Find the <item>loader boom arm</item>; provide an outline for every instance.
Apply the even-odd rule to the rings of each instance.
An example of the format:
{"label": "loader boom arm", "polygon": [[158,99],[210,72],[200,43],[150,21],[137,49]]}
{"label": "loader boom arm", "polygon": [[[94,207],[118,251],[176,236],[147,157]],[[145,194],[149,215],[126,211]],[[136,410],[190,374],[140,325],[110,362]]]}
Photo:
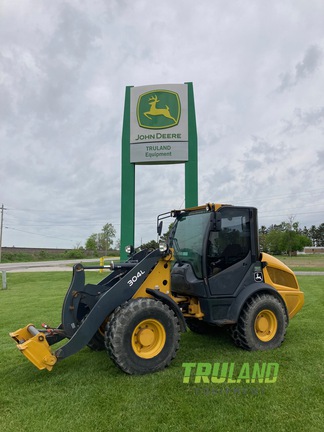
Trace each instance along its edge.
{"label": "loader boom arm", "polygon": [[[38,368],[51,370],[56,362],[73,355],[86,346],[102,324],[116,308],[133,297],[160,259],[162,255],[159,250],[155,250],[138,261],[133,259],[132,262],[121,264],[115,271],[118,277],[113,273],[106,278],[106,284],[90,285],[84,285],[85,277],[84,273],[85,269],[81,264],[74,265],[72,281],[64,300],[62,312],[62,324],[56,329],[52,329],[48,333],[43,330],[37,330],[32,324],[9,334],[17,343],[17,348]],[[88,292],[90,299],[94,304],[82,320],[78,321],[77,307]],[[70,340],[54,352],[50,350],[51,338],[58,331]]]}

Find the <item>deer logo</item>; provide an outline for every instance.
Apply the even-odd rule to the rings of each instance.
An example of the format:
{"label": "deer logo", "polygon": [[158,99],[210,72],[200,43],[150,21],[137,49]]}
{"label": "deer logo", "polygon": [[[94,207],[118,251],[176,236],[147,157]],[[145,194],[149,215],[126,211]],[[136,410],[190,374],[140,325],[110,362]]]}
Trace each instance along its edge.
{"label": "deer logo", "polygon": [[255,272],[254,274],[254,278],[255,282],[262,282],[263,280],[263,276],[262,272]]}
{"label": "deer logo", "polygon": [[179,123],[181,110],[180,99],[178,94],[172,91],[166,90],[157,90],[140,95],[137,104],[137,117],[139,126],[148,129],[161,129],[173,127]]}
{"label": "deer logo", "polygon": [[156,95],[155,95],[149,98],[150,111],[144,112],[144,114],[147,118],[151,120],[153,118],[149,116],[157,116],[161,115],[169,119],[172,119],[176,124],[176,120],[175,118],[171,116],[169,106],[165,104],[165,108],[157,108],[156,106],[159,101],[160,103],[160,101]]}

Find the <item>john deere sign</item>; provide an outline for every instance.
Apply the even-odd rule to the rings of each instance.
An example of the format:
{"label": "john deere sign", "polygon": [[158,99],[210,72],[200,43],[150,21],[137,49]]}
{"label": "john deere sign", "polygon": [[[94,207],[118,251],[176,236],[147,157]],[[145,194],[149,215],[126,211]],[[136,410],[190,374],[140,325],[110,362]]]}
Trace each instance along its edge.
{"label": "john deere sign", "polygon": [[148,129],[164,129],[176,126],[179,122],[181,110],[180,98],[176,92],[164,90],[160,90],[156,91],[150,91],[139,96],[136,109],[137,121],[140,127]]}
{"label": "john deere sign", "polygon": [[[122,147],[121,234],[121,259],[125,260],[127,256],[124,251],[124,247],[129,244],[134,244],[135,226],[135,166],[139,164],[161,164],[180,163],[184,164],[185,178],[185,207],[191,207],[198,204],[198,186],[197,137],[193,90],[192,82],[184,84],[171,84],[150,86],[126,87],[123,127]],[[152,180],[152,188],[156,182]]]}
{"label": "john deere sign", "polygon": [[187,85],[183,84],[177,85],[172,85],[135,87],[131,88],[131,100],[130,143],[131,147],[130,156],[130,162],[144,164],[186,162],[188,159],[188,100]]}

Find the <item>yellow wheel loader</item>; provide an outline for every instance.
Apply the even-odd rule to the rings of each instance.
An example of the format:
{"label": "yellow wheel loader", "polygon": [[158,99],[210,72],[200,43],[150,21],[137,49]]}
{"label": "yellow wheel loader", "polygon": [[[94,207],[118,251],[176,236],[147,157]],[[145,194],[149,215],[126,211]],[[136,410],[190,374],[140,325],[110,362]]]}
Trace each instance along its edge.
{"label": "yellow wheel loader", "polygon": [[[143,374],[158,371],[169,365],[178,350],[181,332],[185,332],[187,327],[194,332],[203,333],[225,325],[230,329],[235,344],[246,350],[267,350],[279,347],[284,339],[288,322],[303,306],[304,298],[294,274],[285,264],[267,254],[260,253],[258,239],[257,212],[255,208],[216,204],[207,205],[164,213],[157,217],[158,232],[161,236],[163,220],[171,216],[174,220],[167,241],[160,241],[159,249],[135,251],[130,247],[127,262],[109,266],[112,272],[96,285],[85,283],[85,268],[80,264],[74,265],[72,281],[64,300],[62,310],[62,323],[56,328],[45,327],[38,329],[32,324],[9,334],[17,343],[18,349],[38,368],[51,370],[55,364],[77,352],[87,345],[94,350],[105,350],[116,365],[127,374]],[[52,351],[51,346],[64,339],[66,343]]]}

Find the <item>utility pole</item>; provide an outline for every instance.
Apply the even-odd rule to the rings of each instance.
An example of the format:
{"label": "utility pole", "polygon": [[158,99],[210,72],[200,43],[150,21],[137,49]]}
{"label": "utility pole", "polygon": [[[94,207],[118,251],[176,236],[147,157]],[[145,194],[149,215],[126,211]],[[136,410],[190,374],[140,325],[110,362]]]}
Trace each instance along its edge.
{"label": "utility pole", "polygon": [[2,238],[3,226],[3,222],[4,210],[6,210],[6,207],[5,209],[4,204],[2,204],[1,209],[1,215],[0,232],[0,261],[1,263],[2,249]]}

